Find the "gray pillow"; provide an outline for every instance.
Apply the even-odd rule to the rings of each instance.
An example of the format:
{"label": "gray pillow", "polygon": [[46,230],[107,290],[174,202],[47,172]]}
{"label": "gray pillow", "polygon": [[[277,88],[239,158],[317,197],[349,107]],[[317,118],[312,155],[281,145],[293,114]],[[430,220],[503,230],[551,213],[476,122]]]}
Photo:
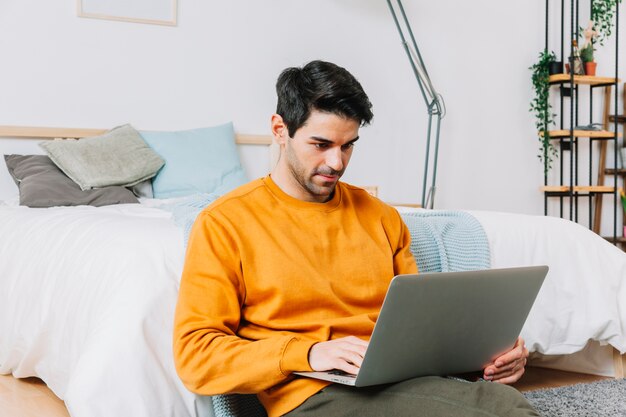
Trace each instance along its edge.
{"label": "gray pillow", "polygon": [[140,198],[154,198],[152,186],[152,179],[147,180],[143,181],[132,186],[133,187],[128,187],[133,193],[136,196]]}
{"label": "gray pillow", "polygon": [[137,131],[131,125],[124,125],[113,129],[103,135],[78,140],[70,139],[57,139],[40,143],[41,147],[46,150],[49,156],[62,171],[79,185],[82,190],[113,185],[126,186],[131,186],[155,176],[157,172],[164,164],[164,160],[145,142]]}
{"label": "gray pillow", "polygon": [[32,207],[76,206],[81,205],[103,206],[115,204],[138,203],[137,199],[130,190],[119,186],[114,186],[84,191],[68,177],[45,155],[4,155],[5,161],[11,175],[19,188],[20,200],[21,205]]}

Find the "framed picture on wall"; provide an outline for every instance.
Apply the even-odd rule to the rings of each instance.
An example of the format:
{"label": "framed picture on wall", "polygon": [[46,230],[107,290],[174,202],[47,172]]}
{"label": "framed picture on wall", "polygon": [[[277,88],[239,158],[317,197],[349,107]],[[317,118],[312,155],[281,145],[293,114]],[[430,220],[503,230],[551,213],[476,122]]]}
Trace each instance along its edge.
{"label": "framed picture on wall", "polygon": [[77,8],[78,16],[82,17],[132,22],[173,26],[177,25],[177,0],[77,0]]}

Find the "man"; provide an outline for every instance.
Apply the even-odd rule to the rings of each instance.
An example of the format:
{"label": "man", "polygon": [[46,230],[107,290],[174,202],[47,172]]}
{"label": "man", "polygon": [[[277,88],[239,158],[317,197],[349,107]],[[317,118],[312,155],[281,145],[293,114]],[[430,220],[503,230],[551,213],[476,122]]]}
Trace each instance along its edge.
{"label": "man", "polygon": [[[418,378],[400,383],[359,389],[296,376],[292,372],[338,369],[354,374],[358,371],[390,280],[397,274],[416,273],[418,269],[409,249],[410,235],[396,210],[356,187],[338,181],[349,163],[361,126],[369,123],[373,116],[369,99],[356,79],[344,69],[328,62],[314,61],[301,68],[286,68],[277,81],[278,109],[271,119],[272,132],[281,149],[279,161],[269,176],[251,182],[216,200],[197,217],[189,241],[176,315],[174,349],[177,370],[183,382],[193,392],[208,395],[227,393],[256,393],[270,416],[285,415],[416,415],[537,415],[516,390],[490,382],[469,383],[438,377]],[[485,369],[485,379],[507,383],[517,381],[522,374],[528,353],[520,339],[514,348]]]}

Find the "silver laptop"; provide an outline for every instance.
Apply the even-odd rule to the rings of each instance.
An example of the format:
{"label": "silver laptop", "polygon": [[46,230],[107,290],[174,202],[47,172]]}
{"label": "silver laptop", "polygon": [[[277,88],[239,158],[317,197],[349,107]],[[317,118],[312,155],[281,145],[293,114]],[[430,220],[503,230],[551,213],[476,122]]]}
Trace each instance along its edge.
{"label": "silver laptop", "polygon": [[359,387],[396,382],[420,376],[435,375],[451,375],[481,370],[497,357],[513,347],[522,328],[548,271],[548,266],[538,266],[477,271],[442,273],[426,273],[417,275],[400,275],[393,278],[388,290],[358,375],[352,375],[339,371],[317,372],[295,372],[300,375]]}

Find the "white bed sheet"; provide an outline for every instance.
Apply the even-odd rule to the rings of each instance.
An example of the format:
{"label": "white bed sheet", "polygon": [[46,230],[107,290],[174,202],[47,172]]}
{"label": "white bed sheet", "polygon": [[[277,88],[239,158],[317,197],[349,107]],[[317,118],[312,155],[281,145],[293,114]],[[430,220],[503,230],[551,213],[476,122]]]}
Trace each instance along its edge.
{"label": "white bed sheet", "polygon": [[561,218],[490,212],[471,211],[484,228],[489,240],[493,268],[548,264],[550,270],[522,331],[530,350],[548,355],[569,354],[582,350],[591,339],[603,345],[610,344],[622,353],[626,353],[626,254],[583,226]]}
{"label": "white bed sheet", "polygon": [[[127,415],[141,416],[196,416],[199,410],[212,416],[210,399],[189,394],[175,374],[171,347],[172,323],[184,253],[182,232],[171,219],[171,213],[143,205],[33,209],[16,206],[0,206],[0,373],[12,373],[17,377],[37,376],[43,379],[60,398],[64,399],[71,414],[76,417]],[[481,222],[489,239],[493,267],[547,264],[551,269],[522,333],[532,350],[548,354],[566,354],[582,349],[590,339],[611,345],[626,352],[626,255],[579,225],[555,218],[488,212],[470,212]]]}
{"label": "white bed sheet", "polygon": [[138,205],[120,205],[97,208],[89,207],[34,209],[0,206],[0,373],[12,373],[17,377],[39,376],[65,402],[72,416],[130,416],[139,417],[195,415],[195,409],[210,409],[210,399],[197,397],[187,391],[176,376],[172,356],[171,340],[173,316],[183,261],[182,233],[173,223],[168,212]]}
{"label": "white bed sheet", "polygon": [[[546,355],[562,355],[582,351],[590,341],[613,346],[623,354],[626,350],[626,253],[581,225],[562,218],[487,211],[467,211],[481,223],[489,241],[492,268],[501,268],[538,265],[548,265],[550,269],[521,333],[531,351]],[[397,207],[400,212],[419,211],[423,209]]]}

